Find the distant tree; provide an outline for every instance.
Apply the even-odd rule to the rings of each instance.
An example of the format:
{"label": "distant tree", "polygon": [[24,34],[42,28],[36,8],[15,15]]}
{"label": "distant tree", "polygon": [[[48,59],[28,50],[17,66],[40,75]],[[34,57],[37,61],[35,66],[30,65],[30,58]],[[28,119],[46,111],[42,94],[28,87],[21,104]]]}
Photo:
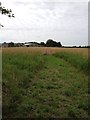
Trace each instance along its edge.
{"label": "distant tree", "polygon": [[8,47],[14,47],[14,43],[13,42],[9,42],[11,43],[8,43]]}
{"label": "distant tree", "polygon": [[[0,12],[2,15],[6,15],[11,18],[11,17],[15,17],[13,13],[12,15],[12,10],[10,9],[5,9],[7,8],[3,7],[1,1],[0,4]],[[1,27],[5,27],[1,24],[0,25]]]}
{"label": "distant tree", "polygon": [[58,47],[62,47],[62,45],[59,41],[57,44]]}
{"label": "distant tree", "polygon": [[54,43],[52,39],[48,39],[46,43],[46,46],[49,47],[54,47]]}
{"label": "distant tree", "polygon": [[73,46],[73,48],[76,48],[76,46]]}
{"label": "distant tree", "polygon": [[45,46],[45,43],[43,42],[40,43],[41,46]]}
{"label": "distant tree", "polygon": [[61,43],[59,42],[53,41],[52,39],[48,39],[46,43],[46,46],[49,47],[62,47]]}

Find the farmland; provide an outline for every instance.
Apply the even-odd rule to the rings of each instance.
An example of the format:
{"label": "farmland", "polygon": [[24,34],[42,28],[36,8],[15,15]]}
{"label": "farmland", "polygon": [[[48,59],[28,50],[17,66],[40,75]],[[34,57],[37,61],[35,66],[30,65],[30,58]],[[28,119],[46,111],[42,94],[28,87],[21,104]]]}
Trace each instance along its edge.
{"label": "farmland", "polygon": [[54,48],[34,47],[30,48],[3,48],[2,51],[2,84],[3,90],[2,88],[3,106],[3,118],[88,118],[88,99],[89,95],[88,84],[88,62],[89,64],[88,55],[88,49],[86,48]]}

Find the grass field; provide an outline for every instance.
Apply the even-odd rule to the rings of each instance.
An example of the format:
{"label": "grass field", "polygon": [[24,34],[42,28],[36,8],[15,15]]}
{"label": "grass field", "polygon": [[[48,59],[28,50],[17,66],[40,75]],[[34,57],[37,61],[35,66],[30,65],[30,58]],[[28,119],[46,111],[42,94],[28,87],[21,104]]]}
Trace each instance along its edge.
{"label": "grass field", "polygon": [[88,118],[88,99],[89,95],[88,84],[88,62],[89,64],[88,55],[88,49],[78,48],[40,48],[36,47],[38,48],[3,48],[2,61],[2,69],[2,74],[3,82],[2,80],[3,92],[2,90],[3,96],[3,118],[40,118],[38,117],[45,118]]}

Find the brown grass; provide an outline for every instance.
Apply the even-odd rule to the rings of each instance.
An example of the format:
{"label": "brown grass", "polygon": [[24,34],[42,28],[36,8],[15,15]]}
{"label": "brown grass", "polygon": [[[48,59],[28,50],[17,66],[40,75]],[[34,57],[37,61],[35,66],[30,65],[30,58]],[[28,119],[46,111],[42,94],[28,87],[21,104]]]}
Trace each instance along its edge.
{"label": "brown grass", "polygon": [[70,52],[83,54],[84,56],[88,56],[88,48],[63,48],[49,47],[14,47],[12,48],[2,48],[2,52],[5,53],[3,52],[8,53],[8,52],[11,53],[17,53],[15,52],[22,53],[31,53],[29,54],[36,53],[40,53],[44,54],[45,53],[50,54],[58,52],[63,52],[61,51],[66,52]]}

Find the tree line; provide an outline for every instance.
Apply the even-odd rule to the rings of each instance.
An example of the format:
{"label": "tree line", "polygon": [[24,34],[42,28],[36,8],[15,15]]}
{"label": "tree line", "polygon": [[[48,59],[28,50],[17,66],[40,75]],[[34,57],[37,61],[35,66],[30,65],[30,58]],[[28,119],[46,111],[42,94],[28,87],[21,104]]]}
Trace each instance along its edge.
{"label": "tree line", "polygon": [[[28,47],[31,46],[46,47],[62,47],[62,46],[61,42],[57,42],[51,39],[49,39],[45,42],[47,43],[42,42],[38,43],[39,42],[28,42],[26,46]],[[13,47],[21,47],[25,46],[25,43],[16,43],[12,42],[8,43],[4,42],[2,45],[4,48],[4,46]]]}
{"label": "tree line", "polygon": [[46,44],[43,42],[40,43],[41,46],[52,47],[62,47],[62,46],[61,42],[57,42],[51,39],[48,39],[46,42]]}

